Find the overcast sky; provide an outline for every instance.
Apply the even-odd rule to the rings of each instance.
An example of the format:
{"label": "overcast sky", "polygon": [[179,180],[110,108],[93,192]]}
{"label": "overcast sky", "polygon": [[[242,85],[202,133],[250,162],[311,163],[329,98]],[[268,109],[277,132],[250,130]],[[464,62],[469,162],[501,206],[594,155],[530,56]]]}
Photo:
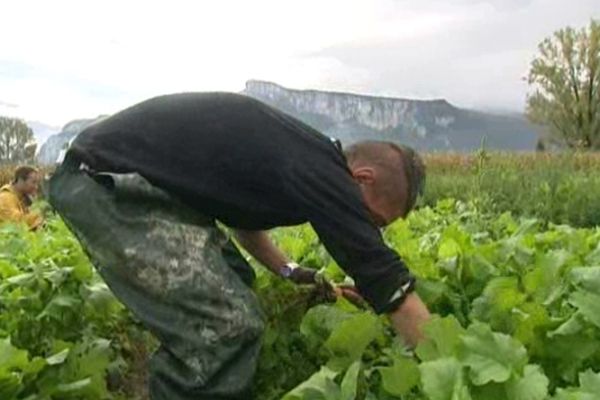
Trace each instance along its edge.
{"label": "overcast sky", "polygon": [[0,0],[0,113],[60,126],[72,119],[111,113],[148,97],[171,92],[223,90],[241,91],[247,79],[265,79],[293,88],[311,88],[413,98],[446,98],[457,106],[522,111],[527,89],[523,80],[538,43],[554,31],[565,26],[582,27],[593,17],[600,18],[600,0],[302,0],[126,1]]}

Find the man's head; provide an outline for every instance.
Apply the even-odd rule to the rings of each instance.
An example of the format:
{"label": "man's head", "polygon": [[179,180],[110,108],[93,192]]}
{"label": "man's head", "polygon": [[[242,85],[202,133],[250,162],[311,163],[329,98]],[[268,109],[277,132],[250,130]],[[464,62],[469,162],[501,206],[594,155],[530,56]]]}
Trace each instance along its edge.
{"label": "man's head", "polygon": [[39,175],[38,170],[32,167],[28,166],[20,166],[15,171],[14,178],[12,184],[15,190],[21,194],[27,196],[31,196],[37,193],[39,182]]}
{"label": "man's head", "polygon": [[375,223],[379,226],[386,226],[400,217],[405,217],[415,205],[418,195],[422,193],[425,181],[425,167],[420,157],[411,148],[388,142],[378,141],[363,141],[352,145],[345,149],[345,153],[351,173],[360,187],[366,204]]}

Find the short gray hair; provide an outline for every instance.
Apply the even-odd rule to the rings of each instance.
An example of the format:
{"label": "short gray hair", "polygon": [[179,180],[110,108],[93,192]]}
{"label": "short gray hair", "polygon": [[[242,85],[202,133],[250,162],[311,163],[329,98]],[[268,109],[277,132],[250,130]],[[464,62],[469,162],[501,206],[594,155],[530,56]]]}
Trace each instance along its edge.
{"label": "short gray hair", "polygon": [[408,185],[408,211],[413,209],[419,196],[423,194],[426,180],[426,170],[424,162],[417,152],[411,147],[386,141],[382,141],[369,140],[355,143],[343,149],[349,164],[360,161],[362,161],[387,168],[393,168],[398,160],[395,156],[399,156],[406,178]]}

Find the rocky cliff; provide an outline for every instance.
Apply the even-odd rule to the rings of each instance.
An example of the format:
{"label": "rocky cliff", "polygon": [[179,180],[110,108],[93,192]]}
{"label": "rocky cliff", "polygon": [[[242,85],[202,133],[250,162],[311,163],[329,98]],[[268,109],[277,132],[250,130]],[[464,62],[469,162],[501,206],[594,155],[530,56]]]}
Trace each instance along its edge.
{"label": "rocky cliff", "polygon": [[[387,140],[410,145],[421,150],[438,151],[469,151],[479,148],[484,140],[488,148],[506,150],[534,150],[537,138],[535,127],[518,115],[499,115],[458,108],[441,99],[428,101],[368,96],[355,94],[309,90],[292,90],[273,83],[253,80],[247,82],[243,94],[259,99],[292,115],[328,135],[338,138],[346,144],[365,139]],[[49,138],[38,153],[38,161],[43,164],[55,163],[61,149],[84,128],[103,117],[76,120],[65,125],[61,132]]]}
{"label": "rocky cliff", "polygon": [[248,81],[244,93],[283,110],[328,135],[335,136],[348,143],[364,139],[389,140],[408,144],[422,150],[449,150],[464,151],[479,148],[484,137],[487,146],[495,149],[518,150],[533,150],[537,137],[534,126],[530,124],[521,116],[492,114],[457,108],[443,99],[426,101],[368,96],[346,93],[329,92],[313,90],[291,90],[270,82],[258,81]]}
{"label": "rocky cliff", "polygon": [[60,152],[68,143],[72,139],[84,129],[93,123],[105,117],[104,115],[93,119],[80,119],[72,121],[66,124],[59,133],[51,136],[47,139],[40,149],[37,156],[37,160],[39,164],[45,164],[47,165],[55,163],[58,157]]}

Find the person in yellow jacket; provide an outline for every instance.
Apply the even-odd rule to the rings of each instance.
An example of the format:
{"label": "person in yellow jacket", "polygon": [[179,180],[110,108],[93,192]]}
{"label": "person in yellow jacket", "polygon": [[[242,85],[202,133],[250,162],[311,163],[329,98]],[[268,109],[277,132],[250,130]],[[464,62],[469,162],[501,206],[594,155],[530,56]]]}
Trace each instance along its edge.
{"label": "person in yellow jacket", "polygon": [[25,222],[32,230],[37,228],[43,223],[43,218],[38,214],[30,211],[29,208],[32,202],[32,197],[38,192],[39,178],[39,173],[35,168],[28,166],[21,166],[16,169],[12,183],[7,184],[0,188],[0,223],[11,222]]}

